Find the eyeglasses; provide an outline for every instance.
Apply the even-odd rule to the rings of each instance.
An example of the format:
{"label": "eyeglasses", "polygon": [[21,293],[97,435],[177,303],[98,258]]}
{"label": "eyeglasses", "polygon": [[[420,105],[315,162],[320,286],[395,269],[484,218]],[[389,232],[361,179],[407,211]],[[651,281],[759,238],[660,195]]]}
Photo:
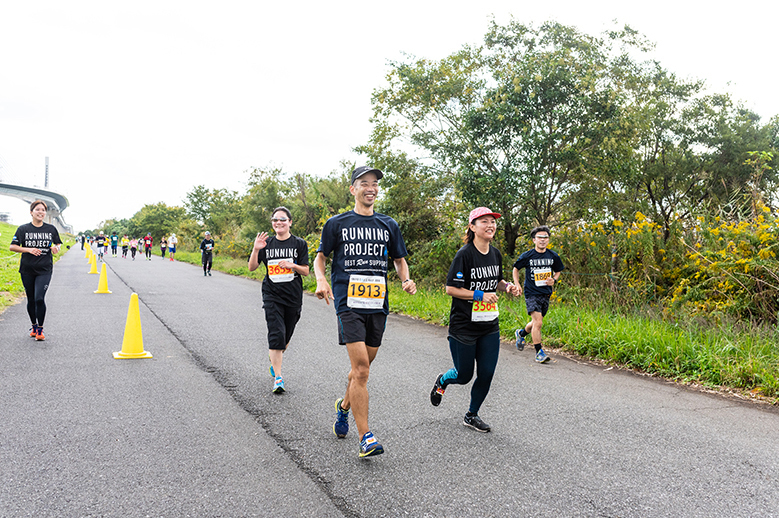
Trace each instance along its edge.
{"label": "eyeglasses", "polygon": [[549,239],[549,236],[545,235],[542,236],[536,235],[535,238],[540,239]]}
{"label": "eyeglasses", "polygon": [[273,218],[272,217],[271,222],[286,222],[289,220],[286,218]]}

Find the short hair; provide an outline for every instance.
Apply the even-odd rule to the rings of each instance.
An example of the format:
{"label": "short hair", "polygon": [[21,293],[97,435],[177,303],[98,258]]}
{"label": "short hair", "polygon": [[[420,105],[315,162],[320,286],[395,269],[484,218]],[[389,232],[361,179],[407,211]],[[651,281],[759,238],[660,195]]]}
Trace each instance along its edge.
{"label": "short hair", "polygon": [[35,207],[39,205],[43,205],[46,210],[48,210],[48,207],[46,203],[42,200],[36,200],[31,203],[30,208],[30,212],[32,212],[35,208]]}
{"label": "short hair", "polygon": [[293,220],[290,210],[283,206],[279,206],[272,211],[272,215],[279,211],[283,211],[291,222]]}
{"label": "short hair", "polygon": [[530,235],[531,239],[535,238],[536,234],[539,232],[545,232],[550,235],[551,235],[551,233],[549,227],[545,225],[541,225],[532,229]]}

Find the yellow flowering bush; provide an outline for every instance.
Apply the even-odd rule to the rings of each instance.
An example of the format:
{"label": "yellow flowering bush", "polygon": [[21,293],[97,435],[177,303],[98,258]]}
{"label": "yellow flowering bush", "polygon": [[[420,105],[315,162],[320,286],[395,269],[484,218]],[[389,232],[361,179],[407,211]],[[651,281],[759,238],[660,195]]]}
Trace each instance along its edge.
{"label": "yellow flowering bush", "polygon": [[779,224],[766,206],[758,204],[759,213],[755,217],[737,221],[728,221],[721,216],[700,216],[686,226],[679,220],[673,221],[667,230],[637,211],[632,222],[617,220],[607,223],[581,224],[572,228],[558,229],[553,235],[554,246],[567,266],[565,285],[561,298],[582,297],[627,307],[650,304],[659,306],[669,315],[681,312],[717,322],[725,317],[765,323],[775,323],[779,309]]}

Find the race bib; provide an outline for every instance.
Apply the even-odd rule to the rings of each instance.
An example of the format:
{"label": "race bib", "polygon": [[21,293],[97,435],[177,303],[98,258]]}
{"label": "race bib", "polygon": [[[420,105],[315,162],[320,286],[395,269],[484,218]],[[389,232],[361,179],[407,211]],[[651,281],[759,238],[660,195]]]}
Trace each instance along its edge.
{"label": "race bib", "polygon": [[499,315],[497,303],[488,304],[483,301],[473,301],[472,308],[472,315],[471,320],[474,322],[486,322],[495,320]]}
{"label": "race bib", "polygon": [[291,282],[294,278],[294,272],[292,269],[280,267],[279,262],[284,261],[293,262],[291,258],[287,259],[280,259],[268,260],[267,265],[269,278],[272,282],[276,283]]}
{"label": "race bib", "polygon": [[382,309],[384,305],[384,301],[386,294],[386,286],[384,276],[379,276],[350,275],[347,293],[347,306],[354,309]]}
{"label": "race bib", "polygon": [[551,268],[538,268],[533,272],[535,284],[538,287],[544,287],[549,286],[546,284],[546,280],[552,277],[552,272]]}

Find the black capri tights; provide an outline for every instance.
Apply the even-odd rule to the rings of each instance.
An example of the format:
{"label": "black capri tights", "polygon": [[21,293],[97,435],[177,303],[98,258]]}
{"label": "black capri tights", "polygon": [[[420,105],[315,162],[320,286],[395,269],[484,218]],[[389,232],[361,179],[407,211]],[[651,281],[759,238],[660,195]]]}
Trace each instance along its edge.
{"label": "black capri tights", "polygon": [[52,275],[50,272],[45,274],[21,274],[21,279],[26,293],[27,301],[27,310],[30,317],[31,323],[43,327],[46,312],[45,295],[50,283]]}

